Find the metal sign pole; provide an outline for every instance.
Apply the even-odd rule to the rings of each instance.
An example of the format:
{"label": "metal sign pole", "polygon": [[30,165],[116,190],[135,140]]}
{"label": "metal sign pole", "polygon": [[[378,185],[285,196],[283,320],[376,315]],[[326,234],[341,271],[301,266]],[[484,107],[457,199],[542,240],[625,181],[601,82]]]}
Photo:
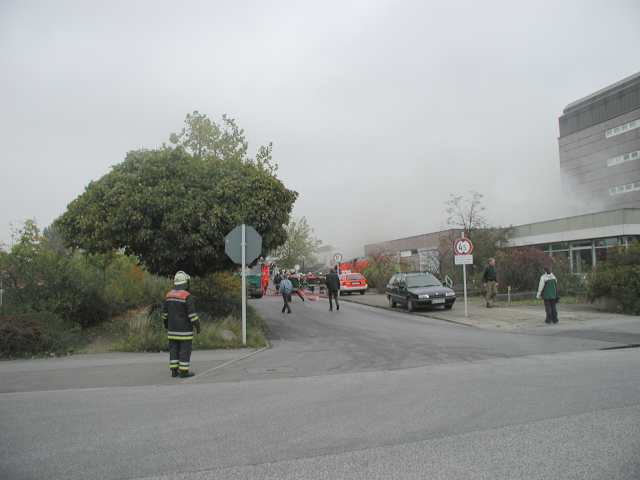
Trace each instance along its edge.
{"label": "metal sign pole", "polygon": [[[463,283],[464,295],[465,313],[465,317],[468,317],[468,311],[467,290],[466,269],[466,264],[463,264]],[[461,232],[461,238],[465,238],[465,236],[464,232],[465,231]]]}
{"label": "metal sign pole", "polygon": [[467,265],[463,264],[463,279],[464,297],[465,313],[465,317],[468,317],[468,313],[467,294],[467,289],[466,270],[466,266]]}
{"label": "metal sign pole", "polygon": [[246,227],[244,223],[242,225],[241,248],[242,254],[242,273],[241,277],[242,299],[242,339],[243,345],[246,345],[246,306],[247,302],[246,293]]}

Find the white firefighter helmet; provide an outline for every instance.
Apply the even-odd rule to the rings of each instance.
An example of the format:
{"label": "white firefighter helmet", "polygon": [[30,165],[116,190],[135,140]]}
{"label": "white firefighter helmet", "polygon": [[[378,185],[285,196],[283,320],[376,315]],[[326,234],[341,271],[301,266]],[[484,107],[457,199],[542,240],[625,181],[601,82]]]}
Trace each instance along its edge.
{"label": "white firefighter helmet", "polygon": [[175,274],[174,279],[174,285],[178,286],[179,285],[183,285],[188,283],[190,279],[189,275],[183,271],[179,271]]}

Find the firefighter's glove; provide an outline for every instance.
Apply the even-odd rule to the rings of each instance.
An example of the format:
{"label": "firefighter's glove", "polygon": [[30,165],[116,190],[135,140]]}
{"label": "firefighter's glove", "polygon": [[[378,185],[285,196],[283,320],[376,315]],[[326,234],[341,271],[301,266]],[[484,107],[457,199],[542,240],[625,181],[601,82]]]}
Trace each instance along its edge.
{"label": "firefighter's glove", "polygon": [[201,325],[200,320],[198,320],[194,322],[193,321],[195,329],[198,334],[202,333],[201,332]]}

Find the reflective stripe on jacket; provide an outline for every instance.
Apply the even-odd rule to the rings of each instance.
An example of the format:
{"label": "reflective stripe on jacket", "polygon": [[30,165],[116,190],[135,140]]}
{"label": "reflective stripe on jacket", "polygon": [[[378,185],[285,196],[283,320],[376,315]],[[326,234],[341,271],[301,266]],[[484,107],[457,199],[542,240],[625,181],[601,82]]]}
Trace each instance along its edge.
{"label": "reflective stripe on jacket", "polygon": [[199,317],[195,310],[195,305],[194,300],[190,293],[186,290],[177,287],[167,293],[163,307],[163,318],[165,326],[168,331],[168,339],[173,340],[193,340],[193,322],[199,321]]}

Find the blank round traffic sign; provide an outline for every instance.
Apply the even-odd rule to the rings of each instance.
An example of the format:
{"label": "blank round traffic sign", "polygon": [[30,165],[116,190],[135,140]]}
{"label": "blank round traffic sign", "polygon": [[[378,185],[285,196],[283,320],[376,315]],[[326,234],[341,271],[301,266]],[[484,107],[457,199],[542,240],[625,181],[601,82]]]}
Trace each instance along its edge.
{"label": "blank round traffic sign", "polygon": [[474,249],[473,244],[470,239],[466,238],[460,238],[455,240],[454,245],[454,255],[470,255]]}

